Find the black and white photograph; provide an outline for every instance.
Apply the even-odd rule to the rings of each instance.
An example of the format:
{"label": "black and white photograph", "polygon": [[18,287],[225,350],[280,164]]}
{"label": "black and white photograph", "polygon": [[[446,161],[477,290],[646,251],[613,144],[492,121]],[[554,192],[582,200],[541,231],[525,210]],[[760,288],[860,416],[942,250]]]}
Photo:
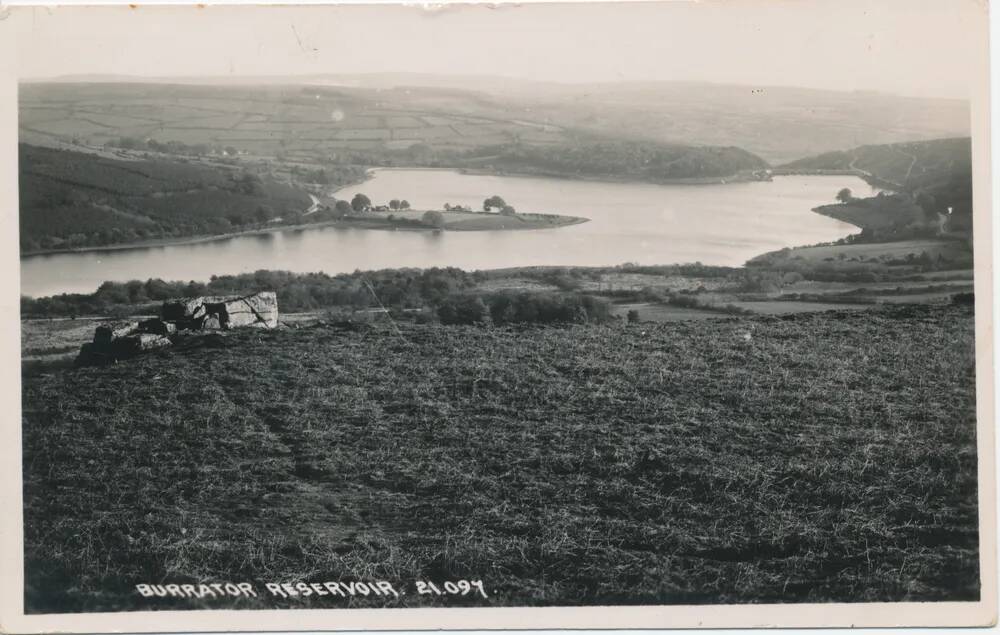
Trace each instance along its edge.
{"label": "black and white photograph", "polygon": [[[96,619],[143,615],[130,630],[183,630],[212,618],[248,630],[274,625],[471,627],[985,625],[996,620],[988,4],[974,0],[713,0],[470,5],[152,6],[24,6],[1,9],[0,38],[8,36],[10,134],[0,137],[5,195],[4,342],[11,342],[3,441],[10,496],[3,527],[3,630],[45,632],[53,617],[95,631]],[[757,610],[753,622],[722,610]]]}

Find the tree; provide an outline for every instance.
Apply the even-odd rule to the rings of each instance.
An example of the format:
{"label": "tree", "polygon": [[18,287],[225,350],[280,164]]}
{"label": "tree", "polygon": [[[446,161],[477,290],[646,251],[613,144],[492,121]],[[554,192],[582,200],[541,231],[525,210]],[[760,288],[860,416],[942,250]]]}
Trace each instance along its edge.
{"label": "tree", "polygon": [[399,202],[399,208],[404,210],[410,208],[410,203],[406,200],[404,199]]}
{"label": "tree", "polygon": [[145,294],[150,300],[159,301],[165,300],[175,296],[177,291],[168,283],[160,279],[148,279],[144,285],[145,289]]}
{"label": "tree", "polygon": [[438,316],[442,324],[452,325],[459,324],[490,324],[491,316],[489,309],[481,297],[475,296],[453,296],[446,299],[438,308]]}
{"label": "tree", "polygon": [[258,222],[263,223],[267,222],[274,214],[273,210],[269,206],[261,205],[256,208],[255,214],[255,218]]}
{"label": "tree", "polygon": [[146,142],[142,140],[132,137],[123,137],[119,139],[117,146],[126,149],[138,149],[142,148],[146,146]]}
{"label": "tree", "polygon": [[243,194],[252,195],[260,194],[262,182],[261,178],[255,174],[248,172],[243,172],[236,180],[237,190]]}
{"label": "tree", "polygon": [[351,203],[345,200],[340,199],[336,201],[334,208],[336,213],[340,216],[345,216],[349,214],[353,211],[353,207]]}
{"label": "tree", "polygon": [[627,312],[627,319],[628,323],[639,323],[640,319],[638,310],[632,309]]}
{"label": "tree", "polygon": [[935,219],[938,212],[944,210],[940,210],[936,198],[932,195],[925,192],[920,192],[915,199],[916,204],[924,211],[925,218],[931,220]]}
{"label": "tree", "polygon": [[[207,225],[211,233],[224,233],[232,229],[232,224],[226,217],[213,217],[207,220]],[[131,231],[134,235],[137,232]]]}
{"label": "tree", "polygon": [[433,210],[429,210],[423,214],[422,219],[424,223],[436,228],[441,228],[444,224],[444,215],[439,211]]}
{"label": "tree", "polygon": [[505,207],[506,203],[503,198],[497,195],[494,195],[484,200],[483,209],[488,212],[493,208],[501,209]]}
{"label": "tree", "polygon": [[394,210],[398,210],[400,206],[400,201],[397,199],[394,199],[390,200],[389,205],[390,209]]}
{"label": "tree", "polygon": [[359,193],[353,197],[350,204],[352,209],[356,212],[360,212],[367,211],[371,206],[371,201],[366,195]]}
{"label": "tree", "polygon": [[500,213],[501,215],[512,216],[516,215],[516,211],[515,208],[509,205],[505,205],[501,208]]}
{"label": "tree", "polygon": [[836,198],[839,202],[844,203],[848,203],[852,201],[854,197],[853,198],[852,191],[848,188],[843,188],[837,193]]}

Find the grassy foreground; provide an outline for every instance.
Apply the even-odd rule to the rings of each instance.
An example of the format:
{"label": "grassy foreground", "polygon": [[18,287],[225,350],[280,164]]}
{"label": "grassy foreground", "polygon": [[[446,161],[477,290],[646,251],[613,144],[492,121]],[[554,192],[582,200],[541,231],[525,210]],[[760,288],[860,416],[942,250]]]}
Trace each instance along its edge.
{"label": "grassy foreground", "polygon": [[[173,608],[629,604],[841,601],[970,600],[979,596],[972,310],[962,306],[905,306],[846,312],[656,324],[513,329],[425,326],[344,330],[331,326],[210,336],[117,366],[57,371],[23,378],[26,612]],[[405,589],[415,580],[441,580],[482,579],[491,598],[434,598],[410,593],[399,598],[252,600],[143,599],[133,590],[136,583],[267,582],[386,579]]]}

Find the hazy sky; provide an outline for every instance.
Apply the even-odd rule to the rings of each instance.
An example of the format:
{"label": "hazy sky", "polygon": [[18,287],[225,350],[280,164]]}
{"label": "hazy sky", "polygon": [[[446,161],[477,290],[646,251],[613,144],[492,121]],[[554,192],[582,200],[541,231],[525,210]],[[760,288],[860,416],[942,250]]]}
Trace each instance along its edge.
{"label": "hazy sky", "polygon": [[670,2],[448,6],[431,9],[382,5],[323,7],[195,7],[15,8],[21,76],[33,78],[81,74],[111,74],[166,76],[400,72],[503,75],[528,79],[572,82],[630,80],[689,80],[760,85],[788,85],[845,90],[866,89],[910,95],[965,98],[980,56],[987,18],[985,0],[728,0],[721,2]]}

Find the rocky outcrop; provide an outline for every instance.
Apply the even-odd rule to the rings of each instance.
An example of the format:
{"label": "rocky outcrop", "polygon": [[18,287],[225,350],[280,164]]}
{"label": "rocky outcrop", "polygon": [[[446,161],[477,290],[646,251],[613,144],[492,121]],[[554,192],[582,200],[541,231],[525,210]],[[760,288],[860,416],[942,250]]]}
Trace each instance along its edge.
{"label": "rocky outcrop", "polygon": [[151,333],[165,336],[175,334],[177,330],[176,324],[156,318],[145,320],[138,323],[138,330],[145,333]]}
{"label": "rocky outcrop", "polygon": [[95,365],[111,363],[147,352],[171,346],[179,331],[217,331],[246,327],[271,329],[278,327],[278,311],[276,293],[266,291],[240,296],[210,296],[177,299],[164,302],[161,309],[161,317],[139,321],[124,321],[101,324],[96,328],[93,341],[82,346],[76,361],[78,365]]}
{"label": "rocky outcrop", "polygon": [[99,346],[106,346],[111,344],[116,338],[131,334],[137,331],[139,326],[139,322],[129,321],[101,324],[96,328],[93,343]]}
{"label": "rocky outcrop", "polygon": [[268,291],[239,296],[210,296],[172,300],[164,302],[161,313],[163,320],[175,323],[179,329],[185,330],[224,330],[241,327],[274,328],[278,326],[278,310],[276,293]]}
{"label": "rocky outcrop", "polygon": [[153,350],[166,347],[172,344],[171,340],[165,336],[153,333],[135,333],[116,338],[112,344],[112,348],[116,358],[120,359],[130,357],[146,351]]}
{"label": "rocky outcrop", "polygon": [[77,365],[101,365],[132,357],[141,353],[170,346],[172,342],[167,336],[172,325],[168,325],[162,321],[153,319],[140,322],[117,322],[102,324],[96,328],[93,341],[83,345],[76,359]]}

